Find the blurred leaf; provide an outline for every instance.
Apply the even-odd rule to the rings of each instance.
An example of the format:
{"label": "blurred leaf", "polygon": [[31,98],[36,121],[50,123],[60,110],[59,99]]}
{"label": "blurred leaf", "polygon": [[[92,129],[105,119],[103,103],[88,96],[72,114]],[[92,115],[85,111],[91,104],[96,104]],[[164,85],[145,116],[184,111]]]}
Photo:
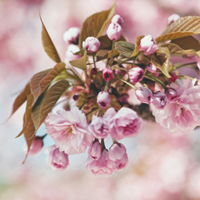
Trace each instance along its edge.
{"label": "blurred leaf", "polygon": [[150,62],[155,65],[158,69],[160,69],[167,78],[170,78],[171,77],[169,73],[169,72],[171,68],[171,66],[169,62],[170,57],[170,53],[168,48],[166,47],[161,47],[155,52],[157,53],[147,56],[150,58]]}
{"label": "blurred leaf", "polygon": [[43,71],[38,73],[32,77],[30,82],[31,88],[31,90],[34,96],[34,100],[32,105],[33,107],[38,98],[47,88],[56,77],[61,73],[66,70],[65,65],[66,64],[62,62],[57,64],[56,64],[53,69]]}
{"label": "blurred leaf", "polygon": [[129,58],[132,54],[135,48],[135,45],[129,42],[122,41],[118,41],[117,43],[116,41],[115,47],[118,52],[119,53],[123,56],[127,58]]}
{"label": "blurred leaf", "polygon": [[41,17],[40,15],[40,19],[42,24],[42,43],[45,51],[50,58],[57,63],[60,63],[61,61],[60,57],[51,39],[43,22]]}
{"label": "blurred leaf", "polygon": [[31,93],[30,89],[30,85],[28,82],[25,87],[21,93],[17,96],[13,104],[12,112],[11,115],[13,115],[20,106],[27,100],[27,96]]}
{"label": "blurred leaf", "polygon": [[70,61],[70,64],[75,67],[85,70],[86,70],[86,65],[88,58],[87,53],[86,51],[82,57],[75,60]]}
{"label": "blurred leaf", "polygon": [[156,40],[157,43],[162,42],[169,40],[173,40],[175,39],[184,37],[197,34],[200,34],[200,17],[196,16],[185,16],[187,17],[182,17],[180,18],[176,21],[167,27],[164,31],[161,36],[157,37]]}
{"label": "blurred leaf", "polygon": [[82,42],[88,37],[91,36],[96,37],[100,37],[103,33],[106,28],[110,22],[111,19],[114,14],[115,10],[115,2],[110,9],[106,11],[101,11],[103,12],[96,13],[87,18],[84,22],[81,29],[79,41],[79,46],[80,50],[82,46]]}

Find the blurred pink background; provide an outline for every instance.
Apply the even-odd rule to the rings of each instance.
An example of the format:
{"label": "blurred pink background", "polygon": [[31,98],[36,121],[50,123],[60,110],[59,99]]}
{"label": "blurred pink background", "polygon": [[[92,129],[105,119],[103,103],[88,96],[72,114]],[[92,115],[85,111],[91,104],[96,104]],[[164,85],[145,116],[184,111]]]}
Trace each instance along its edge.
{"label": "blurred pink background", "polygon": [[[34,73],[54,66],[54,62],[48,58],[43,49],[41,42],[41,24],[39,18],[39,11],[59,53],[64,61],[67,46],[62,37],[64,32],[71,26],[80,27],[84,19],[93,13],[108,9],[113,1],[101,0],[34,0],[0,0],[0,77],[0,124],[0,149],[0,200],[52,200],[56,199],[63,200],[86,200],[90,199],[129,200],[200,200],[200,138],[198,129],[189,135],[171,135],[166,132],[158,125],[147,122],[141,134],[134,138],[121,140],[128,149],[129,163],[125,170],[109,176],[94,176],[84,168],[87,155],[70,156],[70,165],[67,170],[60,172],[51,171],[46,164],[44,151],[37,156],[28,158],[25,164],[20,165],[24,158],[22,147],[24,143],[23,137],[15,139],[21,128],[24,105],[14,114],[10,120],[4,123],[10,114],[13,101],[17,94]],[[167,18],[175,12],[181,16],[188,15],[198,15],[200,11],[200,4],[198,0],[117,0],[116,13],[121,15],[124,19],[123,31],[128,40],[134,42],[136,36],[150,34],[155,37],[159,35],[167,24]],[[46,137],[45,146],[51,145],[52,141]],[[42,126],[38,134],[44,135],[45,130]]]}

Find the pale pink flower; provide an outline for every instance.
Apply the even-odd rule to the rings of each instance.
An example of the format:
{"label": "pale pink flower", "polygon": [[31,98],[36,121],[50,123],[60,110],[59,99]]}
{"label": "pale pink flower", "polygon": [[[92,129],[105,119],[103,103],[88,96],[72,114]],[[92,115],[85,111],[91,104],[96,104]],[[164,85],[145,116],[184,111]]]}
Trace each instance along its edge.
{"label": "pale pink flower", "polygon": [[145,54],[143,55],[149,55],[155,53],[157,51],[158,47],[153,38],[151,35],[146,35],[148,36],[143,37],[140,42],[139,49],[141,51]]}
{"label": "pale pink flower", "polygon": [[90,157],[96,160],[97,158],[98,160],[101,155],[101,143],[100,145],[99,141],[94,141],[90,147],[89,146],[88,154]]}
{"label": "pale pink flower", "polygon": [[130,81],[133,85],[134,84],[142,80],[144,76],[144,70],[141,68],[136,66],[136,67],[131,68],[128,73],[129,75]]}
{"label": "pale pink flower", "polygon": [[99,139],[106,138],[108,136],[109,132],[109,128],[112,117],[116,114],[116,112],[114,108],[109,108],[106,112],[103,117],[99,117],[95,116],[92,117],[92,120],[89,126],[89,130],[95,137]]}
{"label": "pale pink flower", "polygon": [[70,28],[64,33],[63,38],[65,42],[77,44],[78,42],[80,31],[80,29],[76,27],[72,27]]}
{"label": "pale pink flower", "polygon": [[[28,153],[29,156],[34,156],[40,153],[42,149],[44,144],[43,141],[43,137],[35,136],[35,137],[30,147],[30,149]],[[27,145],[25,145],[23,149],[26,154],[27,152]]]}
{"label": "pale pink flower", "polygon": [[178,20],[180,17],[178,14],[172,14],[168,19],[168,25],[169,25]]}
{"label": "pale pink flower", "polygon": [[112,69],[108,68],[106,68],[104,69],[102,74],[104,79],[107,81],[108,81],[114,78],[113,72]]}
{"label": "pale pink flower", "polygon": [[132,137],[136,135],[136,134],[140,132],[143,126],[143,122],[141,118],[138,116],[136,112],[129,108],[123,107],[122,107],[112,119],[109,131],[111,135],[112,138],[116,140],[119,140],[125,137]]}
{"label": "pale pink flower", "polygon": [[124,145],[119,143],[115,143],[110,147],[109,152],[109,158],[112,162],[113,160],[113,170],[116,171],[117,171],[124,168],[128,162],[128,155],[127,157],[126,149]]}
{"label": "pale pink flower", "polygon": [[97,52],[100,46],[100,42],[97,38],[93,37],[87,37],[85,41],[84,40],[82,45],[84,49],[85,47],[86,51],[88,51],[89,53],[93,53]]}
{"label": "pale pink flower", "polygon": [[60,110],[57,111],[57,114],[51,113],[49,113],[47,118],[45,121],[46,130],[48,135],[54,140],[55,144],[60,150],[61,151],[63,151],[68,154],[73,154],[82,153],[86,151],[87,146],[91,145],[92,142],[94,138],[89,132],[88,129],[88,123],[85,114],[80,110],[76,107],[72,107],[70,111]]}
{"label": "pale pink flower", "polygon": [[110,24],[107,30],[107,35],[110,40],[116,40],[114,41],[119,40],[120,36],[121,38],[122,32],[122,26],[121,28],[120,24],[116,23],[110,23]]}
{"label": "pale pink flower", "polygon": [[48,154],[47,160],[47,164],[52,168],[50,169],[57,170],[62,170],[66,169],[69,164],[68,155],[64,152],[59,150],[59,148],[58,148],[54,145],[52,146],[51,146],[46,149],[46,153]]}
{"label": "pale pink flower", "polygon": [[113,163],[109,158],[109,154],[107,150],[105,149],[104,149],[100,157],[98,158],[100,159],[94,159],[89,156],[87,160],[86,168],[94,174],[103,175],[108,175],[112,174],[113,170]]}
{"label": "pale pink flower", "polygon": [[149,72],[154,73],[157,71],[157,67],[153,64],[151,63],[147,65],[146,68]]}
{"label": "pale pink flower", "polygon": [[105,108],[110,104],[111,98],[108,92],[106,91],[102,91],[98,93],[97,100],[98,105],[102,108]]}
{"label": "pale pink flower", "polygon": [[165,106],[167,102],[167,98],[166,94],[159,91],[155,92],[152,96],[151,101],[150,101],[152,105],[158,109],[163,109]]}
{"label": "pale pink flower", "polygon": [[171,100],[177,97],[177,93],[175,89],[171,88],[168,88],[166,92],[166,97],[167,95],[168,100]]}
{"label": "pale pink flower", "polygon": [[152,96],[152,91],[149,89],[145,87],[139,87],[135,92],[136,96],[138,99],[139,100],[143,103],[149,104]]}
{"label": "pale pink flower", "polygon": [[115,14],[112,18],[111,22],[113,23],[117,23],[122,26],[123,22],[123,20],[121,16],[117,14]]}
{"label": "pale pink flower", "polygon": [[193,81],[189,78],[184,78],[186,79],[178,80],[176,85],[175,83],[174,83],[170,85],[170,89],[171,88],[175,89],[177,94],[176,97],[167,102],[165,106],[162,110],[156,108],[156,107],[152,106],[153,115],[155,116],[156,121],[169,131],[172,132],[188,132],[192,130],[197,126],[200,124],[199,120],[200,118],[200,86],[196,85],[195,86],[195,81]]}

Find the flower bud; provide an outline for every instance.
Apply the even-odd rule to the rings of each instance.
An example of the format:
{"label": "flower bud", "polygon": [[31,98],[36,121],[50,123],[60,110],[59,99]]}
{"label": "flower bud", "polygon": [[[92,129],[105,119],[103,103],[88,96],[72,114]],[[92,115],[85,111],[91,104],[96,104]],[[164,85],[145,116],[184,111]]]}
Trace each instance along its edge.
{"label": "flower bud", "polygon": [[105,68],[103,71],[103,78],[107,81],[108,81],[114,78],[114,77],[112,69],[108,68]]}
{"label": "flower bud", "polygon": [[171,88],[168,88],[166,94],[167,97],[169,101],[170,101],[175,98],[177,97],[177,93],[175,89]]}
{"label": "flower bud", "polygon": [[149,104],[152,96],[152,94],[151,90],[145,87],[142,87],[138,88],[135,92],[135,93],[138,99],[139,100],[143,103]]}
{"label": "flower bud", "polygon": [[[44,145],[43,141],[43,137],[35,136],[35,137],[30,147],[28,154],[30,156],[34,156],[40,153]],[[26,154],[27,152],[27,145],[25,145],[23,149]]]}
{"label": "flower bud", "polygon": [[110,104],[111,98],[108,92],[104,91],[102,91],[98,93],[97,100],[98,105],[102,108],[105,108]]}
{"label": "flower bud", "polygon": [[167,100],[167,98],[165,94],[159,91],[157,92],[155,92],[152,97],[151,99],[151,103],[158,109],[163,109],[165,107]]}
{"label": "flower bud", "polygon": [[157,71],[157,67],[154,65],[150,63],[150,64],[147,65],[146,68],[149,72],[154,73]]}
{"label": "flower bud", "polygon": [[123,22],[123,20],[121,16],[117,14],[115,14],[112,19],[111,22],[113,23],[117,23],[122,26]]}
{"label": "flower bud", "polygon": [[92,76],[93,75],[96,75],[97,73],[97,69],[96,68],[92,68],[90,72]]}
{"label": "flower bud", "polygon": [[171,77],[172,78],[169,78],[170,81],[175,82],[178,78],[178,76],[173,72],[170,73]]}
{"label": "flower bud", "polygon": [[64,152],[65,151],[60,151],[59,148],[58,148],[55,145],[51,146],[46,149],[46,153],[48,154],[47,160],[47,164],[54,170],[62,170],[66,169],[69,164],[68,156],[69,155]]}
{"label": "flower bud", "polygon": [[116,23],[110,23],[110,24],[107,30],[107,35],[110,40],[116,40],[114,41],[119,40],[120,36],[121,38],[122,32],[122,26],[121,28],[120,24]]}
{"label": "flower bud", "polygon": [[144,70],[141,68],[136,66],[136,67],[133,68],[129,70],[129,74],[128,72],[130,80],[132,84],[134,84],[142,80],[144,76]]}
{"label": "flower bud", "polygon": [[78,44],[79,35],[80,33],[80,29],[75,27],[73,27],[69,28],[64,34],[63,37],[64,41],[69,43]]}
{"label": "flower bud", "polygon": [[180,16],[176,14],[172,14],[168,19],[168,25],[172,24],[174,22],[180,18]]}
{"label": "flower bud", "polygon": [[97,142],[93,142],[91,146],[89,148],[88,153],[90,157],[94,159],[94,160],[99,159],[99,158],[101,155],[101,143],[100,145],[99,141],[95,141]]}
{"label": "flower bud", "polygon": [[75,55],[73,54],[79,51],[80,51],[79,47],[73,44],[72,44],[68,45],[68,47],[66,53],[66,59],[69,61],[75,60],[81,57],[80,55]]}
{"label": "flower bud", "polygon": [[97,38],[93,37],[87,37],[85,41],[84,40],[82,45],[84,49],[85,47],[86,51],[88,51],[89,53],[93,53],[97,52],[100,46],[100,42]]}
{"label": "flower bud", "polygon": [[148,36],[143,37],[140,42],[139,49],[141,51],[145,54],[143,55],[149,55],[155,53],[158,48],[158,47],[153,38],[151,35],[146,35]]}
{"label": "flower bud", "polygon": [[116,171],[117,171],[124,168],[128,162],[128,157],[126,151],[126,149],[123,144],[117,143],[116,145],[116,143],[112,145],[109,150],[109,159],[113,162],[112,166],[113,164],[113,170]]}
{"label": "flower bud", "polygon": [[78,94],[74,94],[76,95],[73,95],[73,100],[76,101],[79,99],[79,95]]}

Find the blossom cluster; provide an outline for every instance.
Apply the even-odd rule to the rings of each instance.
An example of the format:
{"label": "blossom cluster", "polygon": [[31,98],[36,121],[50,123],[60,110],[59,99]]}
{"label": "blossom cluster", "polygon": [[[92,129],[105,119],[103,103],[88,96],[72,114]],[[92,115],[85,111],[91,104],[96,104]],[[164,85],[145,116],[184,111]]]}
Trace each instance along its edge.
{"label": "blossom cluster", "polygon": [[[168,131],[174,133],[179,132],[186,133],[192,131],[195,127],[199,125],[200,109],[200,85],[199,80],[190,76],[186,76],[181,73],[180,68],[188,66],[198,70],[199,62],[199,55],[200,43],[198,47],[182,48],[181,43],[185,41],[183,36],[177,37],[178,31],[172,29],[185,21],[189,21],[192,18],[185,18],[184,20],[179,16],[175,14],[169,17],[168,22],[168,26],[164,35],[154,39],[151,35],[143,35],[136,38],[135,44],[128,42],[122,34],[124,21],[122,17],[116,14],[110,20],[107,24],[106,35],[95,35],[93,31],[95,27],[91,27],[91,35],[87,35],[88,30],[84,31],[92,24],[85,22],[87,26],[80,29],[76,27],[72,27],[64,33],[63,38],[68,46],[65,61],[67,68],[60,72],[58,69],[59,62],[53,70],[58,74],[46,88],[43,93],[35,95],[34,88],[30,88],[34,99],[28,103],[34,105],[32,109],[32,116],[35,116],[37,105],[41,106],[40,111],[40,116],[43,116],[42,110],[46,113],[44,122],[47,135],[51,137],[55,144],[46,150],[48,157],[47,161],[49,166],[55,170],[61,170],[66,169],[69,164],[68,156],[87,152],[88,156],[86,163],[86,168],[94,174],[110,174],[124,168],[128,162],[128,158],[126,148],[120,141],[124,138],[130,138],[135,136],[141,132],[144,122],[143,120],[152,120],[157,122]],[[46,111],[42,101],[38,97],[39,95],[48,96],[48,91],[52,97],[57,95],[61,86],[60,86],[52,93],[51,89],[61,83],[62,80],[66,85],[61,94],[65,91],[64,95],[64,103],[61,101],[63,107],[55,112]],[[27,150],[28,155],[34,155],[40,152],[43,147],[43,140],[46,135],[42,137],[36,136]],[[173,61],[173,56],[178,55],[194,62],[187,64],[178,64]],[[107,148],[104,142],[107,138],[112,138],[112,145]],[[47,105],[54,104],[57,102],[53,102],[44,98]],[[33,123],[35,130],[38,122],[32,117]],[[197,40],[188,34],[188,40]],[[40,80],[39,84],[41,89],[43,87]],[[56,60],[60,60],[56,53]],[[46,52],[51,58],[51,53]],[[105,28],[105,24],[102,24],[102,28]]]}

